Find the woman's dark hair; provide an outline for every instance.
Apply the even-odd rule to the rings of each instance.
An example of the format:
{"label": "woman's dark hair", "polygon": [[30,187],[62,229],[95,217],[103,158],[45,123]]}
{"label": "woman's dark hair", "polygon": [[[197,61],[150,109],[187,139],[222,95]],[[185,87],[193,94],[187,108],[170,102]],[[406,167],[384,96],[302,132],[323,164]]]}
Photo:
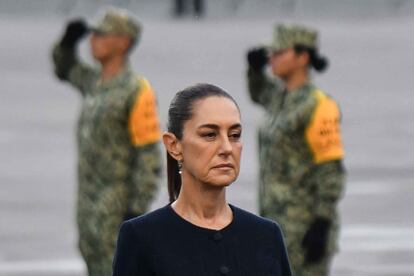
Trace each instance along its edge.
{"label": "woman's dark hair", "polygon": [[[178,140],[181,140],[183,136],[183,131],[185,122],[191,119],[193,115],[193,109],[195,102],[212,96],[228,98],[239,108],[235,100],[229,94],[219,87],[210,84],[202,83],[185,88],[184,90],[177,92],[170,105],[168,113],[168,126],[167,124],[168,131],[174,134]],[[178,197],[181,187],[181,177],[179,173],[178,163],[167,151],[167,163],[168,185],[169,199],[171,203]]]}
{"label": "woman's dark hair", "polygon": [[321,72],[325,71],[327,69],[328,65],[328,59],[325,57],[321,56],[316,48],[313,48],[300,44],[294,46],[294,49],[297,54],[306,53],[308,53],[310,60],[310,64],[316,71]]}

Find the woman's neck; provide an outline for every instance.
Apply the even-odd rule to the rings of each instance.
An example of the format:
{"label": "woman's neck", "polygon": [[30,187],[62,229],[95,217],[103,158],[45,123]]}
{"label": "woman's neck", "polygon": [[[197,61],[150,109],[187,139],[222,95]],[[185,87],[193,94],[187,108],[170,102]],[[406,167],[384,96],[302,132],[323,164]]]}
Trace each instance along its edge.
{"label": "woman's neck", "polygon": [[204,228],[219,230],[230,224],[233,218],[232,210],[227,203],[225,197],[225,187],[212,187],[211,185],[200,183],[189,183],[184,181],[178,198],[172,205],[172,208],[183,218],[191,223]]}
{"label": "woman's neck", "polygon": [[109,59],[101,62],[102,67],[101,74],[101,80],[104,81],[109,79],[115,76],[121,72],[125,65],[125,60],[123,56],[116,56]]}
{"label": "woman's neck", "polygon": [[307,71],[305,72],[301,71],[297,71],[288,77],[284,80],[285,84],[285,86],[288,92],[291,92],[301,87],[306,83],[309,81],[309,76]]}

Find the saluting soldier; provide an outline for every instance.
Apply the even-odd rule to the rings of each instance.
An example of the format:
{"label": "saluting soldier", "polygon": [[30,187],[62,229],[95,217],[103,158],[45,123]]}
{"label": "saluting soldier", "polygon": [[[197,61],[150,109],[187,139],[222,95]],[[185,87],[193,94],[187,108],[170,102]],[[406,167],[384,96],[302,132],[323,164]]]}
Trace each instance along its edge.
{"label": "saluting soldier", "polygon": [[[70,83],[82,94],[81,114],[78,123],[77,135],[78,149],[78,190],[77,217],[80,251],[86,262],[89,275],[94,276],[111,275],[113,255],[119,226],[126,219],[145,213],[156,193],[161,166],[161,158],[158,146],[161,136],[155,95],[148,81],[144,78],[136,75],[131,69],[128,62],[129,55],[141,36],[141,26],[133,16],[125,11],[111,8],[106,11],[97,23],[89,27],[82,19],[69,22],[62,38],[53,48],[53,59],[56,77]],[[81,61],[76,53],[77,43],[90,31],[90,40],[92,55],[101,64],[100,69],[90,66]]]}
{"label": "saluting soldier", "polygon": [[[298,25],[276,25],[273,42],[269,47],[261,47],[250,50],[247,57],[249,67],[247,74],[249,94],[252,100],[266,109],[267,117],[259,132],[259,151],[260,173],[259,209],[262,216],[271,218],[279,222],[286,235],[286,243],[293,272],[296,276],[328,275],[330,262],[337,248],[338,218],[337,207],[345,182],[345,171],[343,165],[344,154],[340,130],[341,114],[337,103],[333,98],[313,84],[310,78],[311,69],[321,72],[327,68],[327,59],[319,54],[317,31],[307,27]],[[268,75],[265,67],[269,64],[273,77]]]}

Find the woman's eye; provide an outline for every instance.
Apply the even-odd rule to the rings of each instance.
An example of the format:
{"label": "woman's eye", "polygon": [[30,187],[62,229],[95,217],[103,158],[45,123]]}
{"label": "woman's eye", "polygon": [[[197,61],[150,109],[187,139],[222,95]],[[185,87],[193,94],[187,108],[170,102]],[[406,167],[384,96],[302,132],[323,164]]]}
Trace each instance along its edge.
{"label": "woman's eye", "polygon": [[213,138],[217,135],[213,132],[210,132],[202,134],[202,137],[207,138]]}
{"label": "woman's eye", "polygon": [[230,134],[230,138],[234,140],[239,140],[241,137],[241,133],[232,133],[234,134]]}

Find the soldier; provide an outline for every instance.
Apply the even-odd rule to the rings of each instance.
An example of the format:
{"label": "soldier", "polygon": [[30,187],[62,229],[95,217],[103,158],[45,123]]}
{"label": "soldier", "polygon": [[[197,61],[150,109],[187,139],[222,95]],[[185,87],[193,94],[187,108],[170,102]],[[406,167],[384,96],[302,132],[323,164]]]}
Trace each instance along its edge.
{"label": "soldier", "polygon": [[191,12],[187,9],[191,8],[194,12],[195,17],[199,18],[203,16],[204,14],[204,1],[202,0],[195,0],[191,1],[187,0],[175,0],[174,13],[175,17],[183,17],[187,12]]}
{"label": "soldier", "polygon": [[[109,9],[94,26],[88,27],[83,20],[70,21],[62,38],[53,49],[53,58],[56,76],[61,80],[69,82],[81,92],[82,98],[81,114],[78,123],[77,135],[78,149],[78,190],[77,217],[80,251],[86,262],[89,275],[94,276],[111,275],[113,257],[119,225],[126,219],[145,213],[155,195],[160,172],[161,160],[158,144],[161,136],[154,92],[147,80],[134,74],[128,64],[128,56],[134,46],[138,41],[141,33],[141,25],[130,15],[123,10]],[[80,61],[76,53],[76,46],[80,39],[86,35],[89,30],[92,32],[90,40],[93,57],[102,65],[100,69],[89,66]]]}
{"label": "soldier", "polygon": [[[275,29],[274,40],[270,47],[255,48],[249,51],[247,57],[249,66],[247,74],[249,94],[252,100],[264,107],[267,112],[267,118],[259,131],[260,186],[259,195],[260,215],[279,221],[285,233],[288,252],[294,276],[328,275],[330,262],[337,248],[338,218],[337,213],[337,204],[342,192],[345,180],[345,173],[343,165],[344,150],[341,142],[340,125],[341,115],[337,104],[331,97],[311,83],[309,70],[323,71],[327,65],[327,60],[318,54],[317,31],[303,26],[293,25],[278,25]],[[267,76],[265,69],[269,61],[274,78]]]}

